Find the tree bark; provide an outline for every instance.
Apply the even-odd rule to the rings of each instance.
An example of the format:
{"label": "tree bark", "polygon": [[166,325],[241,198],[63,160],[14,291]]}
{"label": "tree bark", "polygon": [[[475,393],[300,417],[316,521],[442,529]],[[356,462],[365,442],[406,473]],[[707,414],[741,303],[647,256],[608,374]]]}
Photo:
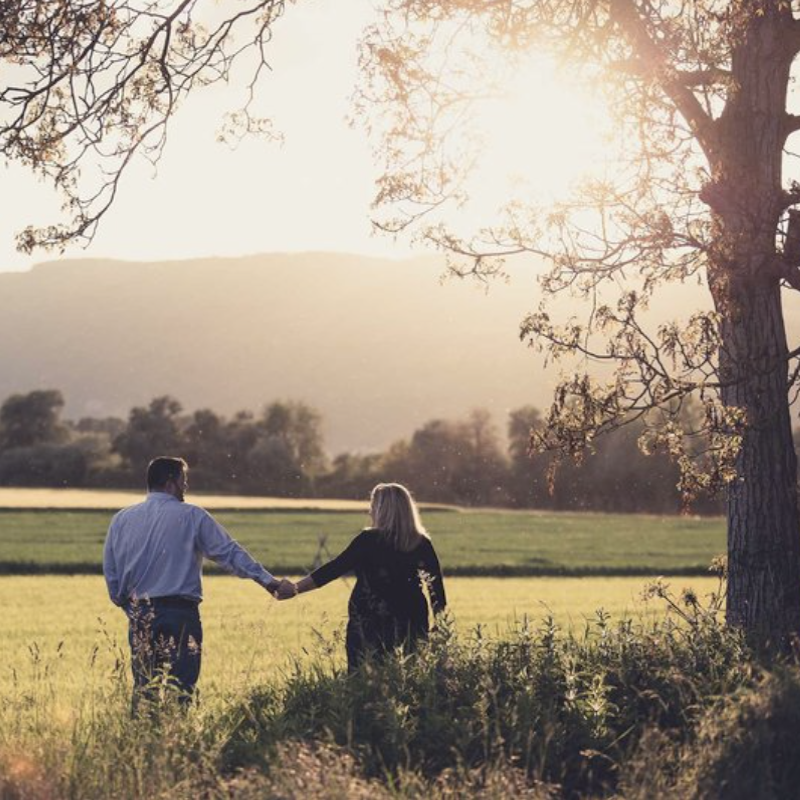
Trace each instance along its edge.
{"label": "tree bark", "polygon": [[800,520],[798,516],[797,467],[789,414],[787,348],[779,285],[775,282],[743,288],[733,296],[722,326],[721,377],[725,384],[722,394],[723,404],[743,410],[747,416],[741,446],[736,461],[737,477],[729,487],[727,499],[728,540],[728,564],[727,617],[729,624],[745,629],[759,644],[784,649],[800,631]]}
{"label": "tree bark", "polygon": [[730,625],[743,628],[757,643],[783,649],[800,633],[800,520],[798,516],[797,465],[789,416],[788,351],[781,301],[781,287],[774,265],[781,257],[775,244],[782,208],[782,151],[785,140],[786,91],[795,50],[790,35],[793,21],[788,7],[747,0],[742,9],[743,28],[732,50],[732,73],[736,91],[731,93],[716,126],[718,136],[712,162],[719,204],[712,204],[718,236],[710,256],[709,283],[721,321],[720,375],[723,405],[744,414],[745,420],[736,465],[737,475],[727,492],[728,552],[727,618]]}

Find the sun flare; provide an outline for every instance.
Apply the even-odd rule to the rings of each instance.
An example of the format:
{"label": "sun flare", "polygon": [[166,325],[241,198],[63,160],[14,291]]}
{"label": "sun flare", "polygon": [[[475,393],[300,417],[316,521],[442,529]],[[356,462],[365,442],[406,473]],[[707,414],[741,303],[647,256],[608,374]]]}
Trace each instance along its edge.
{"label": "sun flare", "polygon": [[521,197],[527,201],[549,203],[565,198],[575,185],[586,179],[602,177],[610,164],[611,116],[599,93],[592,93],[584,79],[580,84],[553,63],[541,57],[531,57],[519,67],[504,85],[502,94],[476,104],[472,121],[481,143],[479,156],[468,187],[471,200],[465,210],[469,216],[494,214],[511,199]]}

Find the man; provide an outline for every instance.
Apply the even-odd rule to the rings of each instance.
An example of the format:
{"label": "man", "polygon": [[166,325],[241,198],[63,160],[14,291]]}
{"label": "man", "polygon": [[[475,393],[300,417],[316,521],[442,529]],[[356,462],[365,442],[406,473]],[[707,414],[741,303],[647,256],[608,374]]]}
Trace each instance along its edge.
{"label": "man", "polygon": [[180,457],[157,457],[150,462],[146,475],[148,493],[145,501],[119,511],[110,522],[104,550],[104,573],[111,600],[125,611],[129,619],[129,634],[134,682],[134,710],[155,675],[166,672],[179,689],[182,704],[190,700],[199,676],[201,660],[202,632],[198,606],[202,599],[201,576],[203,557],[210,558],[231,574],[254,580],[273,595],[280,587],[286,594],[292,582],[277,580],[243,548],[203,508],[183,502],[188,485],[188,464]]}

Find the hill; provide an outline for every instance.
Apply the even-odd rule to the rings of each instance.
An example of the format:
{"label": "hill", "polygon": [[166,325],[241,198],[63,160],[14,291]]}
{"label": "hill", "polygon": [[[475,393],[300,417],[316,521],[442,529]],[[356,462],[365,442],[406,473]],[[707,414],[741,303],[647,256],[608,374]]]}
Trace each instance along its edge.
{"label": "hill", "polygon": [[432,258],[398,261],[332,254],[273,255],[152,263],[134,263],[104,260],[67,260],[36,265],[29,273],[0,273],[0,398],[14,392],[50,387],[62,389],[67,400],[66,417],[126,415],[131,407],[162,394],[173,394],[189,411],[205,406],[229,415],[242,408],[257,411],[270,400],[296,398],[318,407],[324,416],[326,440],[331,451],[381,448],[433,417],[460,417],[476,406],[487,406],[503,428],[508,409],[530,402],[545,404],[548,395],[535,355],[518,340],[518,325],[525,312],[534,305],[532,279],[494,284],[488,292],[470,281],[441,281],[442,262]]}

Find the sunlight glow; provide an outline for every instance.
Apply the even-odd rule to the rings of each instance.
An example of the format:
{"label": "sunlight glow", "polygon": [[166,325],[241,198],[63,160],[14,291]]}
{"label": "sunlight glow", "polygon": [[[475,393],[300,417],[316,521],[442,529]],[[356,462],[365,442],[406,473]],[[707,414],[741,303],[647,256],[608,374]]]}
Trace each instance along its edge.
{"label": "sunlight glow", "polygon": [[482,139],[481,156],[467,187],[471,198],[464,210],[467,218],[485,221],[487,216],[495,216],[500,208],[516,197],[529,202],[551,204],[566,197],[573,187],[588,178],[601,178],[608,167],[612,125],[611,116],[599,93],[592,93],[585,79],[573,80],[552,62],[540,57],[530,57],[505,85],[502,97],[482,101],[475,111],[476,134]]}

